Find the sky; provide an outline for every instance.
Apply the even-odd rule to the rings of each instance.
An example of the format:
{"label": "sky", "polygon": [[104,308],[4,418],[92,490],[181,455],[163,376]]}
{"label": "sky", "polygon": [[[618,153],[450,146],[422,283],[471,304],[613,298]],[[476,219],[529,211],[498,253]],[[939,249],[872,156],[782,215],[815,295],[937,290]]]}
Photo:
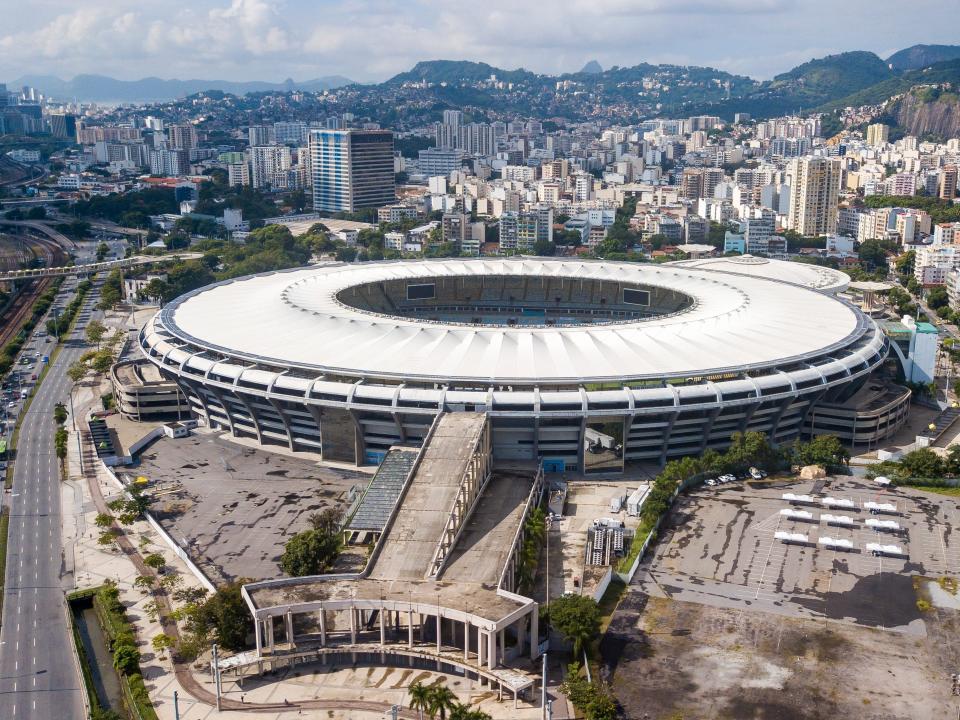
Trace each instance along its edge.
{"label": "sky", "polygon": [[592,58],[605,67],[645,62],[705,65],[765,80],[812,58],[847,50],[872,50],[882,57],[917,43],[958,43],[959,0],[699,0],[484,0],[478,2],[418,0],[99,0],[0,0],[0,80],[40,74],[70,79],[76,74],[95,73],[128,80],[145,77],[280,81],[288,77],[301,81],[328,75],[343,75],[361,82],[381,81],[422,61],[434,59],[476,60],[507,69],[521,67],[548,74],[576,71]]}

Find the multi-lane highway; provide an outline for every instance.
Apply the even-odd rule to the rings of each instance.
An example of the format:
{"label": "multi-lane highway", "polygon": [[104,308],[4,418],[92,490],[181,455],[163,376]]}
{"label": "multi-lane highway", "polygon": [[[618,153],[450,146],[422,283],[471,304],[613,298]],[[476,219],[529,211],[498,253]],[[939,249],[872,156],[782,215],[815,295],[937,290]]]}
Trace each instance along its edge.
{"label": "multi-lane highway", "polygon": [[13,488],[7,499],[10,515],[2,624],[0,632],[0,716],[5,720],[69,720],[84,718],[83,688],[70,645],[72,638],[65,611],[65,592],[73,580],[65,579],[61,538],[61,512],[59,471],[54,449],[53,407],[59,402],[67,403],[71,383],[65,371],[84,351],[83,332],[97,301],[100,283],[96,283],[79,314],[75,330],[65,340],[65,346],[51,366],[22,422],[18,441]]}

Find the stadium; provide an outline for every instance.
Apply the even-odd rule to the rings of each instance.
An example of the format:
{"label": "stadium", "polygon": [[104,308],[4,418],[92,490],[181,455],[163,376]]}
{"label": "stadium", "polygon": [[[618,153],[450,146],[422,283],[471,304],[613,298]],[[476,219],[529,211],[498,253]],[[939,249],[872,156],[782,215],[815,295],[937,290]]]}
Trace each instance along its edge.
{"label": "stadium", "polygon": [[[836,295],[850,280],[843,273],[813,266],[746,257],[663,264],[524,257],[401,261],[355,264],[333,263],[236,279],[205,287],[169,302],[140,332],[139,343],[147,358],[178,385],[203,423],[241,436],[320,454],[326,460],[363,464],[379,462],[393,444],[420,444],[438,413],[481,412],[490,416],[492,456],[500,460],[542,460],[545,469],[611,473],[727,445],[734,431],[763,431],[780,444],[809,433],[844,430],[816,427],[813,421],[863,395],[870,375],[887,359],[889,341],[870,317]],[[852,435],[878,441],[902,422],[907,400],[900,399]]]}

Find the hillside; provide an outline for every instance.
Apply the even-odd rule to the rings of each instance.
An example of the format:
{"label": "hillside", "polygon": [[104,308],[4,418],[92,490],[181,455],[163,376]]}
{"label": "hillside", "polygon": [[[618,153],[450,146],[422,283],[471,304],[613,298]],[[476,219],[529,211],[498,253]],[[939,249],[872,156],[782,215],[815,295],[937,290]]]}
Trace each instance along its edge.
{"label": "hillside", "polygon": [[900,71],[918,69],[938,63],[960,58],[960,45],[927,45],[919,44],[899,51],[887,58],[887,62],[893,70]]}
{"label": "hillside", "polygon": [[498,80],[509,82],[527,82],[537,79],[537,75],[521,68],[511,71],[498,68],[482,62],[439,60],[418,62],[411,70],[395,75],[383,84],[393,86],[409,82],[426,82],[436,84],[444,83],[451,84],[482,82],[495,75]]}
{"label": "hillside", "polygon": [[730,99],[722,102],[698,107],[698,111],[711,111],[729,119],[735,112],[747,112],[758,118],[768,117],[810,109],[873,86],[895,75],[878,56],[872,53],[863,51],[854,51],[812,60],[774,77],[771,81],[762,83],[755,89],[738,97],[734,94]]}
{"label": "hillside", "polygon": [[922,137],[927,136],[937,136],[941,138],[948,138],[960,136],[960,95],[956,92],[946,92],[934,87],[914,87],[887,108],[889,113],[895,119],[897,124],[910,134]]}
{"label": "hillside", "polygon": [[825,103],[817,109],[827,111],[840,108],[883,103],[891,97],[904,93],[916,85],[950,83],[960,83],[960,58],[917,70],[913,70],[905,72],[851,94]]}

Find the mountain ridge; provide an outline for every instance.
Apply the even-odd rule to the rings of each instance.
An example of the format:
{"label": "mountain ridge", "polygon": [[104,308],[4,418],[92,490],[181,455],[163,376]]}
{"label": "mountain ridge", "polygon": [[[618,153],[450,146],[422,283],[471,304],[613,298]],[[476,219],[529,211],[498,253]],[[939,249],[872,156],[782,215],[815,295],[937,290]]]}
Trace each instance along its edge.
{"label": "mountain ridge", "polygon": [[209,80],[197,79],[164,79],[152,76],[135,80],[122,80],[99,74],[79,74],[68,80],[49,75],[28,75],[19,77],[7,86],[14,88],[25,85],[37,88],[47,95],[61,99],[77,98],[97,102],[162,102],[209,90],[241,95],[253,92],[300,90],[310,92],[322,91],[353,84],[353,80],[339,75],[324,76],[304,81],[295,81],[288,79],[282,82]]}

